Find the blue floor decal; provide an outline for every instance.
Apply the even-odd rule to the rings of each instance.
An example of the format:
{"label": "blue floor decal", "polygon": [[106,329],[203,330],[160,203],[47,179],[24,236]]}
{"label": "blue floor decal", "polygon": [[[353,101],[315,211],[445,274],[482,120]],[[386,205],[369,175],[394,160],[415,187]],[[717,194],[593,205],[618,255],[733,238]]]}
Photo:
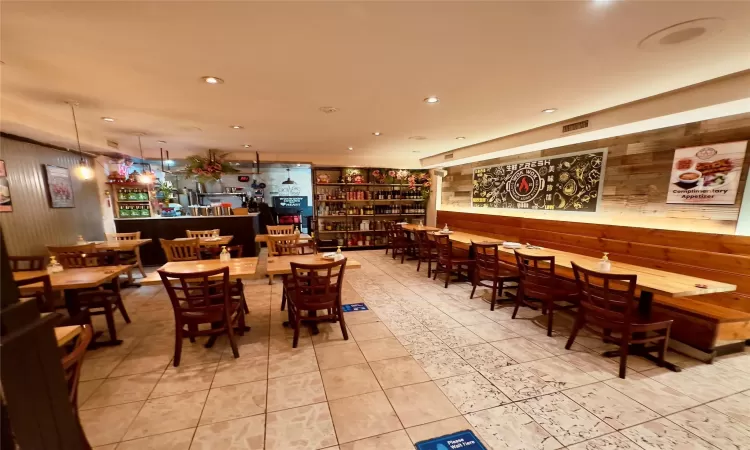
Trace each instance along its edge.
{"label": "blue floor decal", "polygon": [[416,445],[417,450],[486,450],[486,447],[483,446],[473,432],[467,430],[436,438],[419,442]]}
{"label": "blue floor decal", "polygon": [[363,303],[357,303],[353,304],[348,304],[342,305],[342,308],[344,312],[360,311],[364,311],[368,310],[368,307]]}

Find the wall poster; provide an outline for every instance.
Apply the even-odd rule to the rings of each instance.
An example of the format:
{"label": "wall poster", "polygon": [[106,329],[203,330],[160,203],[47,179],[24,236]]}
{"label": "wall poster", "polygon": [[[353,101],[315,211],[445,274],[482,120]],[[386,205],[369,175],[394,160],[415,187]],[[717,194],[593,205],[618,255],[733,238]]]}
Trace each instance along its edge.
{"label": "wall poster", "polygon": [[569,211],[596,212],[600,201],[607,153],[607,148],[521,162],[516,162],[473,169],[472,207],[489,208],[502,208]]}
{"label": "wall poster", "polygon": [[6,171],[6,168],[4,160],[0,160],[0,212],[12,212],[13,210],[9,183]]}
{"label": "wall poster", "polygon": [[667,200],[668,204],[694,204],[719,205],[734,204],[738,190],[746,150],[748,141],[740,141],[713,145],[676,149],[674,157]]}
{"label": "wall poster", "polygon": [[75,207],[73,193],[73,188],[69,170],[67,168],[51,165],[44,165],[48,190],[51,208],[70,208]]}

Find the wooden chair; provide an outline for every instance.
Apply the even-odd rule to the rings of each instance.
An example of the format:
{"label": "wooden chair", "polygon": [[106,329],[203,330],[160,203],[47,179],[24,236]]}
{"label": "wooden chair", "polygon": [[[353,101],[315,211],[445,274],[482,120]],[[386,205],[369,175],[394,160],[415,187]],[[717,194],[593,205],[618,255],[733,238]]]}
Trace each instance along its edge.
{"label": "wooden chair", "polygon": [[36,271],[45,269],[47,257],[45,256],[8,256],[11,271]]}
{"label": "wooden chair", "polygon": [[[501,262],[499,258],[498,244],[488,244],[476,243],[472,241],[471,245],[474,251],[475,261],[475,269],[473,272],[473,286],[470,298],[474,296],[477,286],[487,287],[492,289],[491,305],[491,311],[494,311],[499,288],[501,298],[504,290],[505,283],[512,282],[519,282],[519,273],[516,267]],[[486,284],[485,281],[492,282]]]}
{"label": "wooden chair", "polygon": [[[226,333],[235,358],[239,357],[238,347],[234,335],[234,326],[238,327],[240,335],[244,334],[245,322],[244,310],[240,302],[232,298],[229,278],[229,267],[223,267],[215,270],[201,272],[183,273],[173,273],[162,270],[158,271],[171,301],[175,316],[175,345],[173,365],[177,367],[180,363],[183,337],[189,337],[193,343],[195,338],[201,336],[216,336]],[[198,329],[201,324],[212,324],[210,329]],[[221,279],[210,279],[220,274]]]}
{"label": "wooden chair", "polygon": [[[288,292],[290,323],[294,327],[293,348],[297,348],[300,332],[300,326],[302,322],[339,321],[344,339],[349,340],[342,309],[342,294],[343,280],[346,264],[346,257],[341,260],[330,263],[314,265],[291,263],[291,276],[286,288]],[[317,315],[317,311],[328,311],[323,315]],[[307,315],[302,315],[303,311],[307,311]]]}
{"label": "wooden chair", "polygon": [[[301,254],[300,253],[299,235],[291,234],[293,235],[269,235],[267,241],[269,257],[278,256],[288,256]],[[282,299],[281,310],[284,311],[287,300],[287,293],[285,288],[282,292]],[[285,287],[288,280],[288,275],[282,275],[282,282]],[[273,275],[269,275],[269,285],[273,283]]]}
{"label": "wooden chair", "polygon": [[56,256],[62,253],[92,253],[97,251],[96,244],[92,243],[88,243],[88,244],[68,246],[46,246],[49,252],[52,256]]}
{"label": "wooden chair", "polygon": [[216,235],[220,235],[220,229],[213,229],[209,230],[186,230],[186,238],[208,238],[213,237]]}
{"label": "wooden chair", "polygon": [[[107,323],[107,327],[111,341],[117,341],[117,334],[114,319],[114,311],[119,310],[126,323],[132,323],[123,303],[120,289],[119,278],[114,278],[111,282],[94,289],[80,289],[75,291],[76,303],[78,307],[87,310],[89,315],[104,315]],[[115,250],[90,253],[62,253],[58,255],[59,261],[65,269],[114,266],[119,264],[119,254]],[[72,318],[78,311],[69,311]]]}
{"label": "wooden chair", "polygon": [[68,389],[69,398],[73,412],[76,418],[81,436],[81,441],[84,445],[84,449],[91,449],[84,432],[81,426],[78,411],[78,390],[82,365],[88,347],[93,337],[93,330],[91,326],[87,325],[83,325],[82,331],[78,336],[72,349],[69,353],[63,356],[61,361]]}
{"label": "wooden chair", "polygon": [[160,239],[160,243],[165,254],[168,262],[183,261],[191,261],[201,259],[200,246],[200,239],[196,237],[192,239],[172,240]]}
{"label": "wooden chair", "polygon": [[417,248],[417,254],[418,258],[417,271],[420,271],[422,261],[427,263],[428,271],[427,276],[428,278],[432,276],[432,262],[437,259],[437,250],[435,242],[429,239],[428,231],[416,231],[415,233]]}
{"label": "wooden chair", "polygon": [[[241,279],[238,278],[234,283],[230,285],[231,296],[241,302],[245,313],[249,315],[249,309],[247,305],[244,293],[244,285]],[[222,251],[222,247],[216,246],[202,248],[202,259],[219,259]],[[236,245],[234,246],[226,246],[227,251],[229,252],[232,258],[242,258],[243,252],[243,245]]]}
{"label": "wooden chair", "polygon": [[384,225],[386,233],[386,243],[385,254],[387,255],[389,251],[392,247],[392,237],[391,233],[396,225],[393,221],[384,221]]}
{"label": "wooden chair", "polygon": [[519,307],[524,304],[534,309],[541,305],[542,314],[547,314],[547,335],[552,336],[554,309],[569,309],[578,306],[578,289],[574,282],[555,275],[555,258],[551,256],[531,256],[514,251],[520,278],[519,286],[512,318],[515,319]]}
{"label": "wooden chair", "polygon": [[[136,247],[131,251],[120,251],[120,260],[122,264],[132,264],[134,268],[138,268],[139,272],[141,273],[142,277],[146,276],[141,259],[140,252],[140,247]],[[141,237],[141,231],[128,233],[106,233],[106,237],[108,241],[122,241],[139,240]],[[131,283],[133,279],[132,274],[132,270],[128,270],[128,279]]]}
{"label": "wooden chair", "polygon": [[39,312],[55,312],[54,295],[50,279],[50,276],[45,274],[36,277],[30,278],[24,280],[16,281],[16,285],[21,291],[23,287],[40,283],[43,285],[32,293],[24,294],[19,295],[21,299],[33,299],[37,304]]}
{"label": "wooden chair", "polygon": [[267,231],[268,235],[289,235],[294,234],[294,225],[267,225]]}
{"label": "wooden chair", "polygon": [[415,249],[417,244],[413,241],[411,239],[408,232],[404,230],[398,225],[393,225],[387,232],[388,240],[391,250],[392,258],[395,259],[400,252],[401,256],[401,263],[403,264],[407,252],[413,252]]}
{"label": "wooden chair", "polygon": [[[604,342],[618,344],[620,348],[620,358],[619,377],[624,379],[626,374],[628,353],[631,345],[642,346],[643,351],[658,351],[658,365],[663,366],[665,362],[664,358],[667,351],[672,320],[656,320],[638,310],[638,299],[634,296],[637,283],[637,276],[617,274],[603,273],[583,268],[572,262],[573,269],[580,296],[580,305],[571,334],[566,344],[566,349],[570,349],[580,329],[584,327],[602,336]],[[619,333],[619,337],[612,336],[612,332]],[[655,344],[649,348],[645,344]],[[597,327],[592,329],[590,325]]]}
{"label": "wooden chair", "polygon": [[443,235],[433,234],[437,250],[437,260],[435,269],[433,271],[433,279],[436,279],[439,273],[445,273],[445,288],[447,288],[452,274],[455,273],[460,277],[461,274],[465,269],[467,278],[472,278],[468,275],[474,266],[474,260],[454,255],[451,241],[447,235]]}

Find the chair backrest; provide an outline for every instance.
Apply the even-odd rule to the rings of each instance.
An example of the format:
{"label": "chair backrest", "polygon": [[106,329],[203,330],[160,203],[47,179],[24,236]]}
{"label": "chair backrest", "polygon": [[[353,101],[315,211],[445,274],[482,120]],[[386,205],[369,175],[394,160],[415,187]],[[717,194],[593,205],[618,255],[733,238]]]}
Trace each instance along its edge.
{"label": "chair backrest", "polygon": [[68,388],[69,398],[74,411],[78,409],[77,404],[78,386],[80,378],[80,374],[83,361],[85,354],[93,336],[93,331],[91,325],[82,325],[83,329],[79,335],[71,352],[62,357],[62,364]]}
{"label": "chair backrest", "polygon": [[294,234],[294,225],[269,225],[266,227],[269,235],[289,235]]}
{"label": "chair backrest", "polygon": [[419,230],[414,232],[415,237],[417,242],[420,253],[425,253],[429,252],[434,245],[433,242],[428,239],[428,235],[427,231],[423,230]]}
{"label": "chair backrest", "polygon": [[233,208],[233,210],[232,210],[234,215],[248,215],[249,211],[249,209],[245,207],[239,207],[237,208]]}
{"label": "chair backrest", "polygon": [[489,272],[494,274],[498,274],[500,266],[499,259],[499,252],[497,244],[492,244],[478,243],[471,241],[471,245],[474,250],[476,269],[485,272]]}
{"label": "chair backrest", "polygon": [[448,235],[433,234],[434,239],[437,249],[438,257],[438,261],[449,261],[452,257],[452,244]]}
{"label": "chair backrest", "polygon": [[67,246],[47,246],[48,251],[51,255],[56,256],[62,253],[92,253],[96,251],[96,244],[92,243],[87,244]]}
{"label": "chair backrest", "polygon": [[338,261],[324,264],[308,264],[290,263],[292,277],[287,288],[293,292],[289,297],[294,299],[295,307],[301,310],[316,310],[329,309],[335,306],[341,307],[341,295],[346,264],[346,257]]}
{"label": "chair backrest", "polygon": [[595,324],[601,324],[605,322],[614,323],[630,324],[632,317],[632,313],[637,307],[637,300],[634,295],[637,284],[637,275],[603,273],[581,267],[574,262],[571,263],[580,295],[580,307],[585,309],[587,320]]}
{"label": "chair backrest", "polygon": [[108,266],[118,265],[120,264],[119,253],[115,251],[95,251],[88,253],[77,251],[76,252],[60,253],[57,254],[57,258],[60,264],[66,269]]}
{"label": "chair backrest", "polygon": [[[223,246],[209,246],[201,249],[202,259],[218,259],[222,251]],[[243,253],[243,245],[236,245],[234,246],[226,246],[227,251],[229,252],[232,258],[241,258]]]}
{"label": "chair backrest", "polygon": [[558,285],[558,280],[555,275],[555,256],[536,256],[524,254],[515,250],[514,252],[524,292],[524,296],[535,298],[546,298],[553,295],[551,290]]}
{"label": "chair backrest", "polygon": [[32,271],[43,270],[45,269],[47,257],[45,256],[9,256],[8,258],[10,265],[12,271]]}
{"label": "chair backrest", "polygon": [[21,297],[23,299],[27,298],[35,300],[40,312],[54,312],[54,300],[50,276],[46,274],[31,278],[29,278],[24,280],[16,281],[16,285],[20,289],[25,286],[31,285],[42,282],[42,287],[38,289],[31,294],[22,294]]}
{"label": "chair backrest", "polygon": [[186,238],[203,238],[212,237],[220,234],[220,229],[212,229],[210,230],[186,230]]}
{"label": "chair backrest", "polygon": [[160,239],[160,243],[165,254],[168,262],[181,261],[189,261],[201,259],[200,254],[200,239],[196,237],[191,239],[172,240]]}
{"label": "chair backrest", "polygon": [[231,303],[229,277],[229,267],[224,267],[217,269],[203,272],[175,273],[162,270],[157,270],[166,289],[172,305],[178,325],[188,323],[204,323],[221,321],[230,310]]}
{"label": "chair backrest", "polygon": [[135,240],[140,239],[141,234],[140,230],[136,232],[126,233],[106,233],[106,237],[108,241],[122,241]]}
{"label": "chair backrest", "polygon": [[269,256],[277,256],[294,255],[299,254],[299,235],[295,234],[290,235],[269,235],[267,241]]}

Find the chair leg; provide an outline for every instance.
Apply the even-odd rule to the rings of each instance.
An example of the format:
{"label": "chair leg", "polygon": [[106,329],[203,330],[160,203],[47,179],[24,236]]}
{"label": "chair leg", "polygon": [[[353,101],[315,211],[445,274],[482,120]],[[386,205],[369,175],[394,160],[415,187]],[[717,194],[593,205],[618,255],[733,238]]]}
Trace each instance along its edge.
{"label": "chair leg", "polygon": [[136,247],[135,252],[137,264],[138,269],[142,276],[143,277],[145,278],[146,276],[141,259],[140,251],[140,247]]}
{"label": "chair leg", "polygon": [[436,265],[435,269],[433,271],[433,280],[437,280],[436,279],[439,271],[440,265],[439,261]]}
{"label": "chair leg", "polygon": [[337,308],[340,325],[344,339],[344,340],[348,340],[348,332],[346,328],[344,316],[343,312],[340,305]]}
{"label": "chair leg", "polygon": [[623,333],[621,341],[620,354],[619,377],[625,379],[626,377],[627,363],[629,348],[629,344],[628,333]]}
{"label": "chair leg", "polygon": [[294,325],[293,347],[293,348],[297,348],[299,340],[300,328],[301,323],[301,318],[298,313],[294,313],[293,321],[290,322]]}
{"label": "chair leg", "polygon": [[[665,338],[662,345],[659,349],[658,358],[658,366],[663,367],[665,363],[665,358],[668,347],[669,342],[670,328],[667,328],[665,332]],[[713,356],[712,359],[713,361]]]}
{"label": "chair leg", "polygon": [[445,281],[444,288],[447,288],[449,283],[451,274],[453,270],[453,269],[452,265],[446,265],[445,268]]}
{"label": "chair leg", "polygon": [[[182,332],[182,324],[178,324],[176,328],[175,337],[175,345],[173,363],[173,367],[178,367],[180,363],[183,337]],[[193,339],[195,338],[190,338]]]}
{"label": "chair leg", "polygon": [[406,248],[402,248],[401,251],[401,264],[405,263],[404,262],[405,257],[407,249]]}
{"label": "chair leg", "polygon": [[512,314],[512,319],[515,319],[519,308],[522,304],[524,300],[524,294],[522,286],[519,284],[515,301],[515,305],[514,310]]}
{"label": "chair leg", "polygon": [[431,255],[429,255],[427,261],[427,265],[428,269],[427,276],[429,279],[431,276],[431,270],[432,272],[431,265]]}
{"label": "chair leg", "polygon": [[547,332],[547,336],[552,337],[553,321],[554,314],[553,312],[554,308],[554,304],[555,303],[551,302],[548,309]]}
{"label": "chair leg", "polygon": [[491,311],[494,311],[495,309],[496,300],[497,296],[497,280],[493,280],[492,292],[491,301]]}
{"label": "chair leg", "polygon": [[133,283],[133,276],[132,271],[133,273],[133,268],[131,268],[131,269],[127,271],[127,275],[128,283]]}
{"label": "chair leg", "polygon": [[226,315],[225,320],[225,324],[228,337],[234,358],[239,358],[239,352],[230,317]]}
{"label": "chair leg", "polygon": [[241,307],[238,313],[239,315],[238,320],[238,324],[239,330],[238,332],[239,336],[244,336],[246,324],[245,323],[245,315],[244,311]]}
{"label": "chair leg", "polygon": [[287,299],[286,297],[287,297],[286,289],[285,287],[282,291],[282,296],[281,309],[279,310],[283,311],[285,308],[286,303]]}
{"label": "chair leg", "polygon": [[423,259],[421,255],[420,255],[418,259],[417,272],[421,271],[420,270],[422,259]]}
{"label": "chair leg", "polygon": [[582,312],[579,311],[577,315],[570,335],[565,347],[569,351],[571,347],[575,340],[580,329],[583,327],[585,320]]}
{"label": "chair leg", "polygon": [[194,334],[195,333],[199,330],[198,329],[196,325],[188,325],[188,329],[191,334],[189,337],[190,344],[191,343],[195,343],[196,341]]}
{"label": "chair leg", "polygon": [[125,308],[124,304],[120,295],[118,295],[116,300],[116,304],[126,323],[131,323],[131,321],[127,312]]}
{"label": "chair leg", "polygon": [[111,304],[106,303],[104,307],[106,321],[109,334],[112,341],[117,340],[116,326],[115,326],[113,309]]}
{"label": "chair leg", "polygon": [[268,275],[269,281],[269,283],[267,284],[272,285],[273,283],[273,275]]}
{"label": "chair leg", "polygon": [[239,284],[240,294],[242,305],[243,310],[245,314],[249,314],[249,308],[246,302],[246,300],[244,292],[244,287],[241,282]]}

